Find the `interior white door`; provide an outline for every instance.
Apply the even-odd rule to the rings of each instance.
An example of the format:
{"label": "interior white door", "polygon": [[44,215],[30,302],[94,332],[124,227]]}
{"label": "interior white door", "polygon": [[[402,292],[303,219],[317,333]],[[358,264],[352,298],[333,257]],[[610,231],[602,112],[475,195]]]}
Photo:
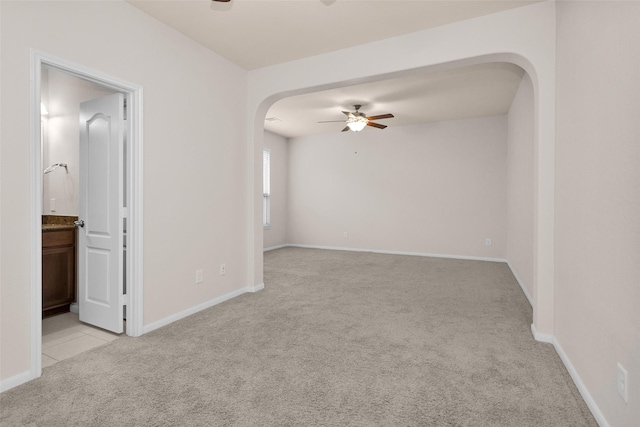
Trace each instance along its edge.
{"label": "interior white door", "polygon": [[82,321],[116,333],[123,333],[123,206],[124,97],[122,94],[114,94],[85,102],[80,104],[80,145],[79,222],[83,221],[85,225],[78,227],[78,287],[79,317]]}

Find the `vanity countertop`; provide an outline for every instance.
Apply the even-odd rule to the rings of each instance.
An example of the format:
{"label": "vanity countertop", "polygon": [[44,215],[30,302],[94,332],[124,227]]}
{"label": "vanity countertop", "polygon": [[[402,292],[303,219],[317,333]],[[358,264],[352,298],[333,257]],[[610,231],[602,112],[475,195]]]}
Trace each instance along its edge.
{"label": "vanity countertop", "polygon": [[47,215],[42,215],[42,231],[54,231],[63,230],[74,229],[74,222],[79,218],[76,216],[69,216]]}
{"label": "vanity countertop", "polygon": [[74,225],[58,224],[42,224],[42,230],[43,232],[52,231],[63,230],[74,229],[75,227]]}

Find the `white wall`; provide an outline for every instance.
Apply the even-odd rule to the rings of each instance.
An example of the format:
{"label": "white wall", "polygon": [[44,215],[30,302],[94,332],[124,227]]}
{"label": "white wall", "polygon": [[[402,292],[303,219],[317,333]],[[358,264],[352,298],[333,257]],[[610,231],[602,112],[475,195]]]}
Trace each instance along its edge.
{"label": "white wall", "polygon": [[[96,2],[49,1],[45,2],[1,2],[1,144],[1,228],[0,379],[22,378],[31,369],[29,341],[30,331],[30,188],[31,170],[29,136],[30,48],[36,49],[142,86],[144,91],[144,324],[147,325],[247,286],[247,175],[246,126],[247,72],[122,1]],[[195,269],[204,269],[204,284],[195,284]],[[228,274],[219,277],[217,270],[224,261]]]}
{"label": "white wall", "polygon": [[[556,340],[569,358],[590,394],[611,426],[640,426],[640,24],[640,2],[557,2],[557,102],[556,317]],[[616,363],[620,363],[628,370],[630,378],[629,403],[624,403],[615,390]]]}
{"label": "white wall", "polygon": [[[349,132],[293,138],[289,141],[289,243],[296,244],[500,259],[504,259],[506,248],[506,116],[492,117],[396,127],[390,125],[386,130],[366,129],[358,133]],[[493,246],[485,246],[485,237],[493,240]]]}
{"label": "white wall", "polygon": [[555,82],[555,59],[556,39],[555,2],[545,1],[510,10],[410,34],[255,70],[249,72],[248,113],[250,120],[249,149],[251,153],[247,177],[251,191],[248,223],[250,247],[254,248],[250,258],[252,284],[260,284],[263,280],[262,247],[263,233],[261,218],[262,195],[260,170],[252,167],[260,162],[264,135],[264,119],[269,107],[283,97],[412,74],[418,71],[432,71],[473,64],[496,61],[512,62],[522,67],[532,78],[534,89],[535,132],[534,281],[533,324],[537,339],[548,339],[553,336],[554,323],[554,200]]}
{"label": "white wall", "polygon": [[[535,125],[534,322],[539,333],[556,337],[587,389],[612,426],[631,425],[640,418],[639,301],[640,218],[638,151],[640,106],[638,2],[545,2],[429,30],[250,72],[247,91],[245,72],[122,2],[51,2],[0,2],[2,115],[0,122],[1,200],[1,323],[0,378],[6,379],[29,369],[29,143],[29,48],[35,48],[144,86],[145,96],[145,324],[246,284],[243,270],[249,268],[248,285],[262,282],[261,176],[254,166],[261,155],[264,114],[271,103],[284,96],[375,79],[420,68],[436,67],[454,61],[512,60],[527,70],[533,80]],[[631,377],[630,403],[624,405],[614,392],[616,362],[626,365]],[[205,286],[193,287],[193,269],[205,267]],[[226,261],[228,273],[224,280],[210,276],[220,260]],[[248,110],[251,134],[246,138],[243,118]],[[554,187],[554,154],[559,177]],[[556,30],[558,54],[556,97]],[[558,147],[554,147],[556,118]]]}
{"label": "white wall", "polygon": [[264,248],[272,248],[287,244],[288,212],[288,143],[287,138],[281,136],[270,132],[265,131],[264,140],[264,147],[270,150],[271,165],[271,226],[264,230]]}
{"label": "white wall", "polygon": [[508,113],[507,184],[507,234],[506,257],[513,272],[531,303],[533,292],[534,199],[534,111],[533,86],[529,75],[525,73]]}
{"label": "white wall", "polygon": [[[43,102],[49,113],[42,117],[45,138],[43,143],[42,158],[43,169],[55,163],[67,163],[68,174],[64,168],[59,168],[50,173],[43,176],[43,213],[49,215],[57,215],[78,216],[79,166],[79,106],[81,102],[114,93],[114,91],[91,82],[86,81],[54,69],[45,69],[43,73],[43,80],[47,79],[47,84],[41,88]],[[51,199],[55,199],[55,210],[52,209]]]}

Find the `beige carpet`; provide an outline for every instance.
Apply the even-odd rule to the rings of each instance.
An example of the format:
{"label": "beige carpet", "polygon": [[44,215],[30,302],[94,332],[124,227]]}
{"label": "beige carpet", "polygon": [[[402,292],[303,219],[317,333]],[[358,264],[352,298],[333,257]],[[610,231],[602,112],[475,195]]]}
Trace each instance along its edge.
{"label": "beige carpet", "polygon": [[597,426],[552,346],[534,341],[530,333],[531,309],[506,264],[498,263],[290,248],[265,253],[265,290],[255,294],[246,294],[138,338],[123,338],[45,369],[43,377],[0,395],[1,426],[516,426]]}

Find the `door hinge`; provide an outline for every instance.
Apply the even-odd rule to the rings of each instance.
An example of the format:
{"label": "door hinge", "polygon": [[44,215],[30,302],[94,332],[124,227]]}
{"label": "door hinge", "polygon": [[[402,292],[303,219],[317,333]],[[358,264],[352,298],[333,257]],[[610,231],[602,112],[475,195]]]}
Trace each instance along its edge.
{"label": "door hinge", "polygon": [[120,208],[120,217],[123,218],[128,218],[128,213],[129,215],[128,208],[124,207],[122,208]]}
{"label": "door hinge", "polygon": [[126,294],[122,294],[124,295],[120,295],[119,300],[120,305],[124,305],[125,306],[129,305],[130,301],[129,300],[129,296]]}

